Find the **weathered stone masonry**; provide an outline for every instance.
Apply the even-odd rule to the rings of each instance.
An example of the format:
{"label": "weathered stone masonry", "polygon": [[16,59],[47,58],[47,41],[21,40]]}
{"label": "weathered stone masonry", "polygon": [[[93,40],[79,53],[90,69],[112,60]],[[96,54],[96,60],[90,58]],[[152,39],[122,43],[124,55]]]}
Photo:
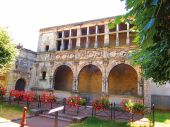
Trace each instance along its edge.
{"label": "weathered stone masonry", "polygon": [[33,64],[30,77],[31,81],[25,81],[29,84],[27,88],[29,89],[33,88],[54,89],[57,96],[66,96],[72,93],[77,93],[92,96],[96,96],[105,94],[109,95],[113,101],[118,101],[125,98],[132,98],[138,96],[144,96],[144,101],[146,106],[150,106],[150,99],[151,91],[150,82],[146,81],[142,82],[142,78],[140,74],[140,67],[132,67],[129,57],[128,53],[134,50],[137,47],[131,42],[136,34],[130,31],[131,25],[128,23],[122,23],[118,25],[113,29],[109,29],[107,24],[115,17],[109,17],[111,18],[106,18],[65,25],[46,28],[40,30],[39,40],[38,45],[38,51],[36,55],[36,62]]}

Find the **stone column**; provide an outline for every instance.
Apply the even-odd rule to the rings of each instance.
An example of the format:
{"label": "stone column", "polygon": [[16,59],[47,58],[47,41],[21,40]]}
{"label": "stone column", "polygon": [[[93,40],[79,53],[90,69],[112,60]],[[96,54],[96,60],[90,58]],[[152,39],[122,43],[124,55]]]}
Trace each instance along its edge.
{"label": "stone column", "polygon": [[74,92],[78,92],[78,77],[74,77],[73,79],[73,83],[72,90]]}
{"label": "stone column", "polygon": [[107,94],[108,92],[108,81],[106,77],[103,77],[102,80],[102,93],[103,93]]}
{"label": "stone column", "polygon": [[119,46],[119,25],[117,23],[116,28],[116,46]]}
{"label": "stone column", "polygon": [[64,29],[62,32],[62,36],[61,45],[60,51],[64,50]]}
{"label": "stone column", "polygon": [[72,30],[70,28],[69,37],[69,42],[68,49],[71,50],[72,48],[72,39],[71,41]]}
{"label": "stone column", "polygon": [[94,48],[98,48],[98,37],[97,39],[98,31],[98,26],[96,24],[95,31],[95,39]]}
{"label": "stone column", "polygon": [[151,79],[147,79],[149,80],[144,80],[144,105],[147,107],[151,107]]}
{"label": "stone column", "polygon": [[80,40],[81,32],[81,28],[79,28],[81,27],[77,28],[77,37],[76,48],[79,49],[80,47]]}
{"label": "stone column", "polygon": [[127,24],[127,34],[126,45],[128,45],[129,47],[130,43],[130,39],[129,34],[130,30],[129,27],[129,23],[125,23]]}
{"label": "stone column", "polygon": [[109,46],[109,31],[108,24],[105,24],[105,29],[104,42],[104,46],[107,47]]}
{"label": "stone column", "polygon": [[86,42],[86,48],[89,48],[90,44],[89,37],[89,27],[87,27],[87,31]]}

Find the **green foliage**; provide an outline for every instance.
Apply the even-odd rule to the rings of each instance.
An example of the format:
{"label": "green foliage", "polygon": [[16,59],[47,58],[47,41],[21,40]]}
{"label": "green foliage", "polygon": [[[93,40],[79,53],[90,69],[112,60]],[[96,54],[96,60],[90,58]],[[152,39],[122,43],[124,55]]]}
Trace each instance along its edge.
{"label": "green foliage", "polygon": [[136,102],[133,106],[133,112],[138,113],[144,112],[144,108],[145,109],[143,104],[137,103]]}
{"label": "green foliage", "polygon": [[126,122],[119,122],[108,120],[102,120],[97,118],[91,117],[89,118],[83,122],[82,123],[72,124],[68,126],[71,127],[130,127],[130,125]]}
{"label": "green foliage", "polygon": [[0,29],[0,70],[1,74],[2,72],[7,70],[13,62],[15,58],[17,53],[17,49],[14,47],[16,47],[15,45],[11,43],[11,39],[6,30],[7,29],[1,28]]}
{"label": "green foliage", "polygon": [[134,102],[131,100],[123,100],[122,103],[123,109],[126,111],[135,113],[139,114],[137,113],[143,114],[145,109],[144,104],[138,102]]}
{"label": "green foliage", "polygon": [[[124,16],[123,17],[125,18],[125,22],[128,20],[134,23],[135,28],[133,28],[137,31],[137,35],[134,41],[138,47],[135,52],[134,51],[131,55],[131,59],[135,66],[136,64],[140,65],[143,70],[143,74],[145,78],[152,78],[154,82],[155,82],[161,85],[165,83],[166,82],[170,82],[170,4],[169,0],[125,0],[126,2],[126,7],[128,11],[128,13]],[[110,23],[109,26],[110,28],[114,27],[117,22],[120,17],[120,15],[116,20]],[[134,21],[132,18],[129,17],[134,17]]]}

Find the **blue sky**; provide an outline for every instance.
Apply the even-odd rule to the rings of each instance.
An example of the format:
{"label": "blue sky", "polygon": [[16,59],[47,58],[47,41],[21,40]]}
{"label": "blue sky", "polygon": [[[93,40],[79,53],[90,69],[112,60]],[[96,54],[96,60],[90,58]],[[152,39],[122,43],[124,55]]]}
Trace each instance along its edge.
{"label": "blue sky", "polygon": [[22,43],[24,48],[30,49],[34,51],[36,51],[38,42],[39,30],[41,28],[71,23],[83,21],[100,18],[108,17],[123,14],[126,12],[124,8],[125,8],[125,4],[119,0],[0,0],[1,5],[0,8],[0,26],[3,27],[7,27],[10,35],[12,36],[13,40],[13,42],[18,43]]}

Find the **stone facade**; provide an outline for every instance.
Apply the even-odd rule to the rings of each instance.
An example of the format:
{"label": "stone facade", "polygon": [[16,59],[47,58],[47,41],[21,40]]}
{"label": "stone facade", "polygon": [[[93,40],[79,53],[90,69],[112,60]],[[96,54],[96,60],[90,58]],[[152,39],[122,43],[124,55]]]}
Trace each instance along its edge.
{"label": "stone facade", "polygon": [[15,89],[17,81],[21,79],[24,80],[25,84],[23,84],[25,88],[25,89],[29,89],[30,84],[34,84],[35,80],[33,73],[34,72],[33,67],[35,65],[37,56],[36,53],[30,50],[20,47],[18,48],[19,50],[19,55],[16,59],[15,65],[11,68],[11,71],[9,72],[7,78],[8,76],[8,89],[9,91],[13,89]]}
{"label": "stone facade", "polygon": [[[130,29],[131,25],[127,23],[122,23],[118,25],[113,29],[109,30],[108,25],[107,25],[114,17],[100,19],[82,22],[71,24],[40,29],[39,40],[38,45],[38,49],[37,53],[30,51],[26,50],[22,50],[18,58],[17,62],[21,63],[21,69],[14,67],[12,72],[9,76],[9,89],[13,89],[17,80],[21,78],[25,79],[26,83],[27,89],[54,89],[57,96],[67,96],[73,93],[83,94],[84,96],[88,96],[93,97],[101,95],[110,95],[111,100],[119,102],[123,99],[128,98],[134,98],[140,96],[144,96],[145,105],[150,106],[150,102],[151,89],[149,81],[144,81],[140,74],[140,67],[133,67],[129,59],[129,52],[131,52],[137,47],[132,43],[135,33],[131,32]],[[26,65],[20,61],[26,62],[28,64]],[[23,66],[27,67],[26,69],[22,69]]]}

